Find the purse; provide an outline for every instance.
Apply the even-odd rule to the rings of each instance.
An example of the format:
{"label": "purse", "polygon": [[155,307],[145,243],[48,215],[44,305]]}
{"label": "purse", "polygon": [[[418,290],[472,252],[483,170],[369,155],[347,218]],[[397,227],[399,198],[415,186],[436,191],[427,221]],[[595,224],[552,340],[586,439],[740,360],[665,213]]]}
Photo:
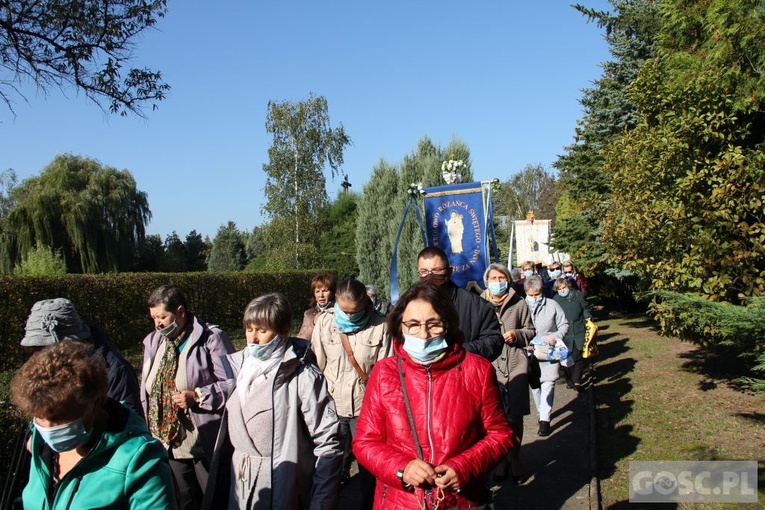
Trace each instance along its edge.
{"label": "purse", "polygon": [[537,389],[541,387],[541,369],[538,360],[533,353],[527,353],[528,364],[528,368],[527,370],[529,386],[533,389]]}

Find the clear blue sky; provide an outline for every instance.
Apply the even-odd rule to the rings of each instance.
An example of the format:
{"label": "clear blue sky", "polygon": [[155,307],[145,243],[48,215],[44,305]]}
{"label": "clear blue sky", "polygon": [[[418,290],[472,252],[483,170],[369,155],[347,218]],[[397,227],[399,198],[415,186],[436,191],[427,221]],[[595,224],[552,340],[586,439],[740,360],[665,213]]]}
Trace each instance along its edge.
{"label": "clear blue sky", "polygon": [[[41,95],[32,87],[24,89],[28,102],[17,101],[15,120],[4,107],[0,112],[0,171],[13,167],[20,180],[38,174],[57,154],[70,153],[96,159],[105,165],[129,170],[148,197],[153,217],[147,232],[165,237],[174,230],[183,238],[192,230],[213,238],[219,227],[231,220],[247,231],[260,224],[265,176],[262,170],[271,140],[265,129],[267,101],[302,100],[310,93],[327,97],[332,124],[342,123],[354,143],[346,151],[343,173],[347,173],[355,191],[360,191],[380,158],[397,165],[425,134],[443,147],[455,136],[469,144],[475,177],[507,179],[530,163],[549,167],[572,141],[577,119],[581,118],[580,93],[602,74],[600,64],[610,58],[602,30],[562,1],[513,2],[508,0],[336,1],[320,2],[305,0],[249,1],[170,0],[168,16],[137,42],[136,63],[161,70],[172,89],[157,111],[146,110],[148,118],[109,116],[74,90]],[[584,5],[607,10],[612,6],[605,0],[588,0]],[[335,196],[342,178],[327,181],[331,199]]]}

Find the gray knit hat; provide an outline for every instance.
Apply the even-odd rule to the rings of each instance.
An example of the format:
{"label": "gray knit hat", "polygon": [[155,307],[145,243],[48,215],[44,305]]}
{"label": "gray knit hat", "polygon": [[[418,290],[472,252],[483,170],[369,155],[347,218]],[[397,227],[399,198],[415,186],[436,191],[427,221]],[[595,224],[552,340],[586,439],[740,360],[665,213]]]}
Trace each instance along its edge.
{"label": "gray knit hat", "polygon": [[26,333],[20,344],[26,347],[37,347],[50,345],[59,341],[68,339],[73,340],[86,340],[90,335],[90,328],[82,323],[81,319],[72,302],[65,298],[56,298],[36,302],[32,308],[26,324]]}

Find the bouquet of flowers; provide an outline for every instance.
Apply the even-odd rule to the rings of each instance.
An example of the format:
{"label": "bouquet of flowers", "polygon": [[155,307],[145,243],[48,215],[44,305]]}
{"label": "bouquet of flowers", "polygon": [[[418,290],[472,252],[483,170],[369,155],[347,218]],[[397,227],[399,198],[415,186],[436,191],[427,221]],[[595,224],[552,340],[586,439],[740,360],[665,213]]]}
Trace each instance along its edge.
{"label": "bouquet of flowers", "polygon": [[461,181],[461,172],[465,166],[464,160],[457,160],[451,159],[442,163],[442,175],[444,179],[447,184],[453,184]]}

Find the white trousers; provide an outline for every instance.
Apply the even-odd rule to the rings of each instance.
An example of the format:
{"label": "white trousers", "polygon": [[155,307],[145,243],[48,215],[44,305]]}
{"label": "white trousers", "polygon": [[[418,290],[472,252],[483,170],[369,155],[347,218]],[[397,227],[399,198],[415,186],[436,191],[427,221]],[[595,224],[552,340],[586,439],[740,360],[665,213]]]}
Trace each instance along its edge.
{"label": "white trousers", "polygon": [[540,421],[549,421],[554,399],[555,381],[542,381],[539,389],[531,389],[531,390],[538,413]]}
{"label": "white trousers", "polygon": [[559,363],[540,362],[541,376],[541,387],[536,389],[531,389],[534,400],[539,416],[540,421],[549,421],[554,399],[555,382],[559,376]]}

